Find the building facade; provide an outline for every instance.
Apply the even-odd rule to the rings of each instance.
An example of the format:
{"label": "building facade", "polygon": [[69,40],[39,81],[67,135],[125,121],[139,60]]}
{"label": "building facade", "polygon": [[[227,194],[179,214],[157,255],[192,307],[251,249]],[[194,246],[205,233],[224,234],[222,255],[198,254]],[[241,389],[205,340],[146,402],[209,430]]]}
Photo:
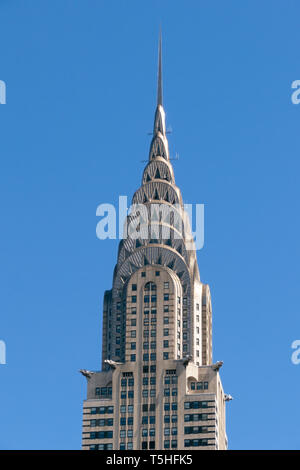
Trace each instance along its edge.
{"label": "building facade", "polygon": [[87,398],[84,402],[83,417],[82,450],[104,450],[227,449],[225,422],[225,402],[231,398],[224,393],[219,373],[222,362],[212,363],[212,310],[209,286],[201,282],[192,234],[180,191],[175,182],[173,167],[170,161],[162,96],[162,67],[160,38],[159,55],[157,101],[149,159],[143,173],[141,185],[132,198],[132,208],[124,225],[124,238],[119,245],[117,263],[114,270],[112,290],[105,291],[103,313],[102,372],[81,371],[87,379]]}

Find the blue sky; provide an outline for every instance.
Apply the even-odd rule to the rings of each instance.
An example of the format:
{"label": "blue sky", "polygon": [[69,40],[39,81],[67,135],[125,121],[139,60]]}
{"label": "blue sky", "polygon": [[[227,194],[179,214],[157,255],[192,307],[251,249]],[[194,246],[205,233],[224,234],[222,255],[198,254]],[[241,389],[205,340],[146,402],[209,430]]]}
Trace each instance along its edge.
{"label": "blue sky", "polygon": [[214,359],[225,361],[221,371],[225,391],[235,398],[227,407],[227,429],[230,449],[300,449],[299,420],[300,367],[291,363],[291,342],[300,338],[299,259],[299,238],[300,107],[291,103],[291,82],[300,78],[300,57],[299,2],[278,0],[161,1],[37,0],[0,0],[0,40],[1,46],[0,77],[7,85],[7,105],[0,105],[0,189],[1,233],[0,256],[0,337],[7,345],[7,365],[0,365],[0,449],[79,449],[81,441],[81,414],[86,385],[78,369],[100,369],[102,299],[104,290],[110,288],[117,254],[117,241],[99,241],[96,237],[96,208],[101,202],[117,203],[119,195],[132,195],[139,185],[148,153],[155,106],[157,39],[160,22],[163,30],[164,105],[173,134],[169,136],[170,153],[181,157],[174,164],[175,176],[186,203],[205,203],[205,246],[198,253],[201,280],[210,285],[213,302],[213,329]]}

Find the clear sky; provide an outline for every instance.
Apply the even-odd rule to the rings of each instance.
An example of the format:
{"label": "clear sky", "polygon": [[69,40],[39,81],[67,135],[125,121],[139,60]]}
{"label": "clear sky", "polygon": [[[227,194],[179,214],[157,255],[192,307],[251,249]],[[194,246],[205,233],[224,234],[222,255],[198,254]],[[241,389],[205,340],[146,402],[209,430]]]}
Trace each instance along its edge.
{"label": "clear sky", "polygon": [[8,364],[0,366],[0,449],[80,449],[82,404],[86,391],[85,379],[77,372],[81,368],[100,370],[102,298],[105,289],[110,289],[117,255],[117,241],[101,241],[96,238],[96,208],[101,203],[117,203],[119,195],[131,196],[141,183],[142,172],[148,153],[155,106],[157,43],[160,22],[163,32],[164,102],[168,125],[174,130],[169,137],[170,153],[181,157],[174,163],[175,177],[186,203],[205,203],[205,245],[198,253],[201,280],[210,285],[213,303],[213,333],[214,359],[225,361],[221,373],[225,391],[235,398],[227,406],[227,429],[230,449],[300,449],[300,367],[291,363],[291,342],[300,338],[299,185],[300,161],[300,106],[291,103],[291,83],[300,78],[300,4],[295,0],[142,1],[138,0],[0,0],[0,77],[7,85],[7,103],[0,106],[0,198],[1,230],[0,259],[0,339],[6,342]]}

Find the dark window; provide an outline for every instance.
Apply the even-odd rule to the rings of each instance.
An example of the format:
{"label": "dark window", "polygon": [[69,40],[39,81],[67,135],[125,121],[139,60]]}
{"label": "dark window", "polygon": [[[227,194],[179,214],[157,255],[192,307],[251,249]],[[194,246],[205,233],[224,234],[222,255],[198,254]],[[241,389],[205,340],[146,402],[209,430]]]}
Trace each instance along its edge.
{"label": "dark window", "polygon": [[137,291],[137,284],[132,284],[132,291]]}

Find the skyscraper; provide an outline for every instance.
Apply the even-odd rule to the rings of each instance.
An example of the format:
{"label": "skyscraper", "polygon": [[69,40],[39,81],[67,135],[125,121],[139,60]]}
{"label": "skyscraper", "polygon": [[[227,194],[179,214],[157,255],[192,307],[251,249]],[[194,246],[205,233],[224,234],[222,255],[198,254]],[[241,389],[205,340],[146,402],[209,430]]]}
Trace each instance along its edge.
{"label": "skyscraper", "polygon": [[193,239],[179,188],[175,185],[174,172],[169,156],[162,88],[162,51],[160,38],[159,47],[157,101],[149,159],[143,173],[142,184],[133,196],[132,209],[127,218],[124,230],[124,238],[120,241],[117,262],[114,270],[112,290],[105,291],[103,313],[102,372],[81,371],[87,378],[87,398],[84,402],[82,448],[103,450],[178,449],[227,449],[227,440],[225,426],[225,402],[231,398],[224,394],[219,373],[222,362],[212,363],[212,310],[209,286],[201,282]]}

